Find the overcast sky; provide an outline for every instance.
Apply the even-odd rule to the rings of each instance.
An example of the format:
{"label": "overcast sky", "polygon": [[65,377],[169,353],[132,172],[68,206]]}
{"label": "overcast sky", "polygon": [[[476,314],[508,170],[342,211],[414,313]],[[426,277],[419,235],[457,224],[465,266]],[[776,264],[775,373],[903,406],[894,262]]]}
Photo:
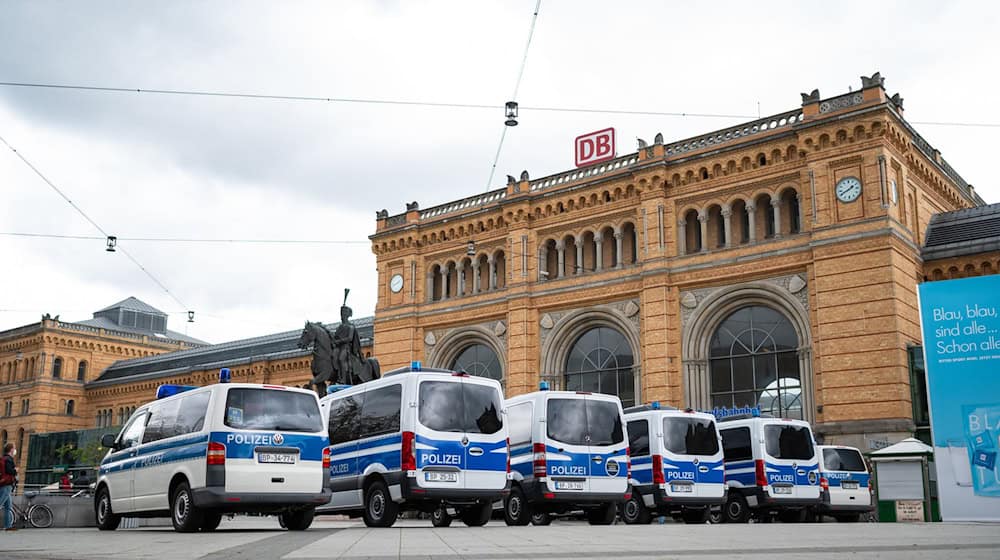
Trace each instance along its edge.
{"label": "overcast sky", "polygon": [[[502,110],[301,102],[0,87],[0,134],[108,232],[121,237],[316,239],[354,241],[338,245],[253,245],[122,242],[182,303],[171,298],[121,253],[106,253],[103,241],[0,237],[0,330],[34,322],[46,311],[76,321],[131,294],[168,313],[196,310],[196,323],[172,314],[168,327],[214,343],[302,327],[303,319],[335,321],[346,287],[357,318],[374,312],[376,263],[367,242],[380,207],[396,215],[413,199],[423,208],[484,191],[503,124]],[[594,2],[543,0],[518,97],[522,105],[745,115],[772,114],[800,107],[799,93],[819,88],[825,98],[860,86],[859,76],[881,71],[889,91],[905,97],[905,117],[911,121],[1000,123],[995,71],[1000,45],[1000,2]],[[512,95],[535,2],[61,2],[0,0],[0,81],[502,105]],[[748,120],[521,111],[521,125],[509,130],[491,189],[525,169],[535,178],[573,168],[572,139],[582,133],[614,125],[621,155],[635,150],[635,138],[677,140]],[[101,235],[10,151],[0,145],[0,232]],[[1000,201],[1000,186],[991,175],[998,127],[915,126],[988,202]]]}

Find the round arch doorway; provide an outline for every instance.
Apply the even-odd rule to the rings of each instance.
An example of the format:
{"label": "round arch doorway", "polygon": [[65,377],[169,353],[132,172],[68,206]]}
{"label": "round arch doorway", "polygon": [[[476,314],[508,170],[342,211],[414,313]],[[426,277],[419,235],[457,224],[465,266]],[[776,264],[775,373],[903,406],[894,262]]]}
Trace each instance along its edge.
{"label": "round arch doorway", "polygon": [[449,368],[454,371],[463,371],[470,375],[489,378],[503,383],[503,375],[501,363],[495,351],[487,345],[477,342],[464,347],[452,362]]}
{"label": "round arch doorway", "polygon": [[571,346],[566,358],[564,371],[566,391],[587,391],[614,395],[620,398],[623,407],[634,406],[636,399],[635,388],[636,384],[633,351],[626,337],[615,328],[603,326],[598,326],[587,330],[577,337]]}

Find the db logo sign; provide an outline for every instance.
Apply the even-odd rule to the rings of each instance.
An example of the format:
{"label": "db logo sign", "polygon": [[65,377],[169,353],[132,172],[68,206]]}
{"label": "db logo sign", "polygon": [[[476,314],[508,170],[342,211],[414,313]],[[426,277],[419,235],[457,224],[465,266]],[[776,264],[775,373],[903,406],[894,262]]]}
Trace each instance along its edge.
{"label": "db logo sign", "polygon": [[582,135],[576,138],[575,143],[575,163],[576,167],[581,167],[615,158],[615,132],[613,128],[606,129]]}

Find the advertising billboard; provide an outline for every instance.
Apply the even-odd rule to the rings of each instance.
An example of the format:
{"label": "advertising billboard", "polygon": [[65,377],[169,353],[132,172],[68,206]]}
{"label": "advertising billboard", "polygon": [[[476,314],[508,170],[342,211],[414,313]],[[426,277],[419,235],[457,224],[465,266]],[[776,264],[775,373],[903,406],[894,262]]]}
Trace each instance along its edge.
{"label": "advertising billboard", "polygon": [[920,311],[932,432],[941,516],[944,521],[996,521],[1000,519],[1000,403],[1000,274],[955,280],[930,282],[919,285]]}

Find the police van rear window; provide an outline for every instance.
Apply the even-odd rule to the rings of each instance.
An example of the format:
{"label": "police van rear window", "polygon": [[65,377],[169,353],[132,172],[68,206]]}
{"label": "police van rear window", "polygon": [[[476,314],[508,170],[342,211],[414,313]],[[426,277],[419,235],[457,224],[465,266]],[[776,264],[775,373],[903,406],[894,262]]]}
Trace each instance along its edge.
{"label": "police van rear window", "polygon": [[224,422],[227,426],[238,429],[301,432],[318,432],[323,430],[322,418],[315,397],[309,394],[292,391],[274,389],[234,388],[228,391]]}
{"label": "police van rear window", "polygon": [[546,424],[548,437],[559,442],[572,445],[610,445],[624,442],[624,431],[618,405],[609,401],[584,399],[567,399],[553,398],[548,401]]}
{"label": "police van rear window", "polygon": [[807,427],[795,425],[776,425],[772,424],[764,427],[766,451],[769,456],[779,459],[811,459],[814,455],[811,432]]}
{"label": "police van rear window", "polygon": [[664,417],[663,422],[664,431],[663,435],[665,448],[672,453],[692,455],[713,455],[719,452],[718,437],[714,423],[708,419],[698,418]]}
{"label": "police van rear window", "polygon": [[501,415],[502,406],[499,393],[494,387],[472,383],[465,383],[457,381],[424,381],[420,384],[418,412],[420,424],[436,431],[493,434],[501,430],[503,426]]}
{"label": "police van rear window", "polygon": [[853,449],[828,448],[823,450],[824,465],[826,470],[833,471],[866,472],[865,464],[859,452]]}

